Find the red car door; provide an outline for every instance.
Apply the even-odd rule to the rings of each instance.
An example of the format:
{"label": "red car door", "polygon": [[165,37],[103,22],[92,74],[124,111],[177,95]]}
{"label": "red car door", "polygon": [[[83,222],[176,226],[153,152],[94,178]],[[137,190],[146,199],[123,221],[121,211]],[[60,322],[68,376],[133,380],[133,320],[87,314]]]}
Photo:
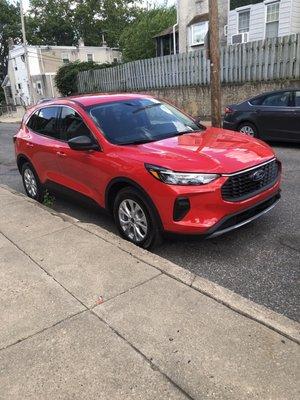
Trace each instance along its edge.
{"label": "red car door", "polygon": [[62,140],[57,151],[61,173],[63,178],[63,185],[71,189],[81,193],[93,199],[101,204],[103,203],[104,182],[106,181],[105,173],[103,167],[105,156],[103,152],[99,151],[80,151],[71,149],[67,142],[69,139],[80,136],[87,136],[97,141],[77,111],[68,106],[61,106],[59,122],[59,126]]}
{"label": "red car door", "polygon": [[60,140],[58,128],[58,114],[59,108],[57,107],[51,106],[49,107],[45,107],[35,112],[31,117],[25,129],[24,136],[26,149],[26,153],[32,162],[34,167],[37,172],[40,179],[44,184],[47,181],[61,182],[61,176],[57,153],[60,144]]}

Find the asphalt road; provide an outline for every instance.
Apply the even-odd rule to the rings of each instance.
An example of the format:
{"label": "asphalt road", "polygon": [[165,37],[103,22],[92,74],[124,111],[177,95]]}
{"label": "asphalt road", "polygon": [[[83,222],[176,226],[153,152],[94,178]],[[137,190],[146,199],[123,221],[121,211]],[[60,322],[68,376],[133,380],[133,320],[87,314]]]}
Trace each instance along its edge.
{"label": "asphalt road", "polygon": [[[275,144],[274,148],[283,165],[282,201],[270,213],[249,225],[231,233],[212,240],[204,240],[188,237],[169,238],[155,252],[167,259],[203,277],[213,281],[238,293],[247,298],[264,305],[295,320],[300,320],[299,298],[300,264],[300,146],[284,144]],[[18,125],[0,123],[0,183],[5,184],[14,189],[24,193],[20,176],[15,164],[12,136],[16,132]],[[56,199],[53,208],[75,217],[83,221],[93,222],[111,231],[116,232],[113,221],[94,205],[62,196],[56,193]]]}

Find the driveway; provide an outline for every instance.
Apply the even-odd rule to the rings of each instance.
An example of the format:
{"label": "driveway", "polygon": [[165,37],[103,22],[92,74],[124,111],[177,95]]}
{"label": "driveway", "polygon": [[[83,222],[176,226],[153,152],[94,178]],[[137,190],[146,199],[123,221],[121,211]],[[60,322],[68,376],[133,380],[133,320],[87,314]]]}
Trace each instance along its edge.
{"label": "driveway", "polygon": [[[300,176],[300,147],[295,145],[275,144],[274,149],[283,163],[283,171],[282,200],[274,210],[254,223],[229,234],[212,240],[203,240],[193,237],[177,237],[168,238],[161,247],[155,250],[157,254],[203,277],[213,281],[277,312],[299,321],[300,319],[299,306],[300,226],[300,205],[299,198]],[[17,124],[2,124],[0,126],[0,183],[5,184],[18,191],[23,192],[21,178],[15,165],[12,138],[17,129]],[[56,200],[53,208],[75,217],[83,221],[98,224],[110,231],[116,232],[113,221],[92,204],[85,202],[64,197],[56,193]]]}

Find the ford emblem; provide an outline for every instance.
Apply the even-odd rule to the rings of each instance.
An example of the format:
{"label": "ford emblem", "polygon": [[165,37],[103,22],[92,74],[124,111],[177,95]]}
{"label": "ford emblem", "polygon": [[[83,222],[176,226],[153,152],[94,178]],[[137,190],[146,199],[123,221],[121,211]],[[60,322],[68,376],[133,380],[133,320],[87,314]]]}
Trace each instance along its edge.
{"label": "ford emblem", "polygon": [[265,174],[265,171],[262,169],[256,171],[249,177],[254,181],[260,181],[264,178]]}

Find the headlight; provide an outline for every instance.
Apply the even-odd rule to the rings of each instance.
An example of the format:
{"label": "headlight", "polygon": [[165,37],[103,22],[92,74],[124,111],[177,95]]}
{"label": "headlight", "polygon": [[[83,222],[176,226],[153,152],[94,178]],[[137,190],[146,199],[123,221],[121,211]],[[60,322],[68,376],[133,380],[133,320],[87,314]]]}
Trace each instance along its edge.
{"label": "headlight", "polygon": [[216,174],[193,173],[177,172],[167,169],[153,165],[145,164],[146,169],[157,179],[167,184],[176,185],[200,185],[207,184],[215,180],[221,176]]}

